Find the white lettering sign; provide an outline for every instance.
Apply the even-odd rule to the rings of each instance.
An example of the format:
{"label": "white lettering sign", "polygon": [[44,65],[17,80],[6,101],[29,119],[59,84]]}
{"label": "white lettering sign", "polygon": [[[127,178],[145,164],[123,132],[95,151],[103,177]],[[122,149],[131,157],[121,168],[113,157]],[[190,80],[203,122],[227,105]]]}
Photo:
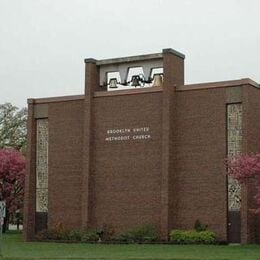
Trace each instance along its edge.
{"label": "white lettering sign", "polygon": [[106,130],[106,134],[105,141],[110,142],[122,141],[137,140],[147,140],[151,139],[150,127],[138,127],[136,128],[120,128],[110,129]]}

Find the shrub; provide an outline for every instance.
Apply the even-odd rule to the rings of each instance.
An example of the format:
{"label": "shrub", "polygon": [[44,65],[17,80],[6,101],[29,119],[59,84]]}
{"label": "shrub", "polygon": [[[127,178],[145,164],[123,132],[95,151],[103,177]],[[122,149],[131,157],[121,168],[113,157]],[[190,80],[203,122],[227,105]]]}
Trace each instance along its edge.
{"label": "shrub", "polygon": [[39,231],[36,235],[36,237],[35,235],[36,240],[47,240],[52,239],[53,235],[51,234],[51,230],[44,229],[44,230]]}
{"label": "shrub", "polygon": [[56,229],[46,229],[41,231],[36,234],[36,239],[39,240],[69,240],[69,231],[65,230],[61,231],[57,231]]}
{"label": "shrub", "polygon": [[194,225],[194,229],[198,232],[205,231],[207,230],[208,226],[201,223],[200,220],[197,219]]}
{"label": "shrub", "polygon": [[64,227],[63,223],[59,221],[55,224],[53,229],[48,230],[48,233],[47,231],[49,238],[47,239],[56,240],[70,240],[70,231],[64,228]]}
{"label": "shrub", "polygon": [[185,231],[181,230],[172,230],[170,233],[170,239],[173,243],[182,244],[214,244],[216,241],[216,235],[214,232],[208,231],[202,231],[198,232],[195,230],[189,230]]}
{"label": "shrub", "polygon": [[97,234],[101,240],[102,241],[109,241],[113,240],[115,233],[114,228],[110,225],[104,224],[102,228],[102,229],[97,231]]}
{"label": "shrub", "polygon": [[82,230],[81,237],[81,241],[84,242],[95,242],[99,240],[99,235],[98,235],[96,230],[84,230],[83,232]]}
{"label": "shrub", "polygon": [[58,230],[55,228],[51,229],[46,229],[41,231],[37,233],[36,238],[38,240],[51,240],[70,241],[74,241],[91,242],[98,241],[99,237],[97,234],[96,230],[83,230],[85,231],[72,230],[58,229]]}
{"label": "shrub", "polygon": [[159,240],[159,233],[157,229],[152,225],[147,225],[141,226],[124,233],[120,235],[116,238],[114,236],[114,229],[110,226],[104,225],[102,229],[98,230],[84,230],[80,231],[74,230],[68,230],[64,228],[62,224],[58,223],[53,229],[43,230],[36,235],[36,239],[41,240],[52,240],[71,241],[94,242],[101,241],[116,241],[132,243],[143,243],[148,242],[146,243],[157,241]]}
{"label": "shrub", "polygon": [[74,241],[81,241],[82,239],[82,232],[77,230],[72,230],[68,232],[67,240]]}
{"label": "shrub", "polygon": [[131,243],[137,242],[138,243],[151,242],[158,241],[159,239],[159,233],[156,227],[152,225],[144,225],[128,231],[119,235],[116,239],[117,241],[121,241]]}

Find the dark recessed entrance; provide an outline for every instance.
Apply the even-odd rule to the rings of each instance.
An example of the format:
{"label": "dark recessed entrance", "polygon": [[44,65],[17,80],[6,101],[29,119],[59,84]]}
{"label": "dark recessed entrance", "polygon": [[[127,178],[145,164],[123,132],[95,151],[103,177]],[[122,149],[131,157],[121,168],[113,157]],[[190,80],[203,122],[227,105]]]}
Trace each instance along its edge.
{"label": "dark recessed entrance", "polygon": [[240,243],[241,241],[241,219],[240,212],[239,210],[235,210],[233,211],[229,211],[228,222],[228,233],[229,243]]}

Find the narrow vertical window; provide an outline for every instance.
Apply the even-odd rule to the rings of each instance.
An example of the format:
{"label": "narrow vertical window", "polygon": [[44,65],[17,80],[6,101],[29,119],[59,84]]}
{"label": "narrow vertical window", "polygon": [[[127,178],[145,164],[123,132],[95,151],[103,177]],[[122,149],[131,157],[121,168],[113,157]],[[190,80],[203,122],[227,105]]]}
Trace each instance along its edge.
{"label": "narrow vertical window", "polygon": [[[240,243],[241,239],[241,187],[237,181],[230,176],[228,176],[228,239],[230,243]],[[238,155],[242,153],[242,106],[241,102],[236,104],[228,104],[227,107],[227,157],[231,158]]]}
{"label": "narrow vertical window", "polygon": [[48,212],[48,119],[37,119],[37,132],[36,155],[36,212]]}
{"label": "narrow vertical window", "polygon": [[[227,141],[228,157],[232,157],[241,154],[242,148],[242,104],[231,104],[227,105]],[[241,187],[236,180],[229,176],[228,179],[228,205],[229,211],[236,210],[240,210],[241,206]]]}

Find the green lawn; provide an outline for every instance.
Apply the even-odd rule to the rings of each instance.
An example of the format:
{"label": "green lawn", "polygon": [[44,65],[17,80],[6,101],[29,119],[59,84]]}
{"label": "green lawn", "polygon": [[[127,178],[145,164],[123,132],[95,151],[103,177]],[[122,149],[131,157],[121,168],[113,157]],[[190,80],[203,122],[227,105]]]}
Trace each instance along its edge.
{"label": "green lawn", "polygon": [[10,233],[2,236],[1,247],[2,259],[116,259],[114,260],[121,259],[233,259],[237,260],[240,259],[247,260],[260,259],[260,245],[253,245],[241,246],[237,245],[229,246],[200,246],[186,245],[182,246],[178,245],[109,245],[87,244],[72,244],[54,243],[24,242],[23,243],[21,234]]}

